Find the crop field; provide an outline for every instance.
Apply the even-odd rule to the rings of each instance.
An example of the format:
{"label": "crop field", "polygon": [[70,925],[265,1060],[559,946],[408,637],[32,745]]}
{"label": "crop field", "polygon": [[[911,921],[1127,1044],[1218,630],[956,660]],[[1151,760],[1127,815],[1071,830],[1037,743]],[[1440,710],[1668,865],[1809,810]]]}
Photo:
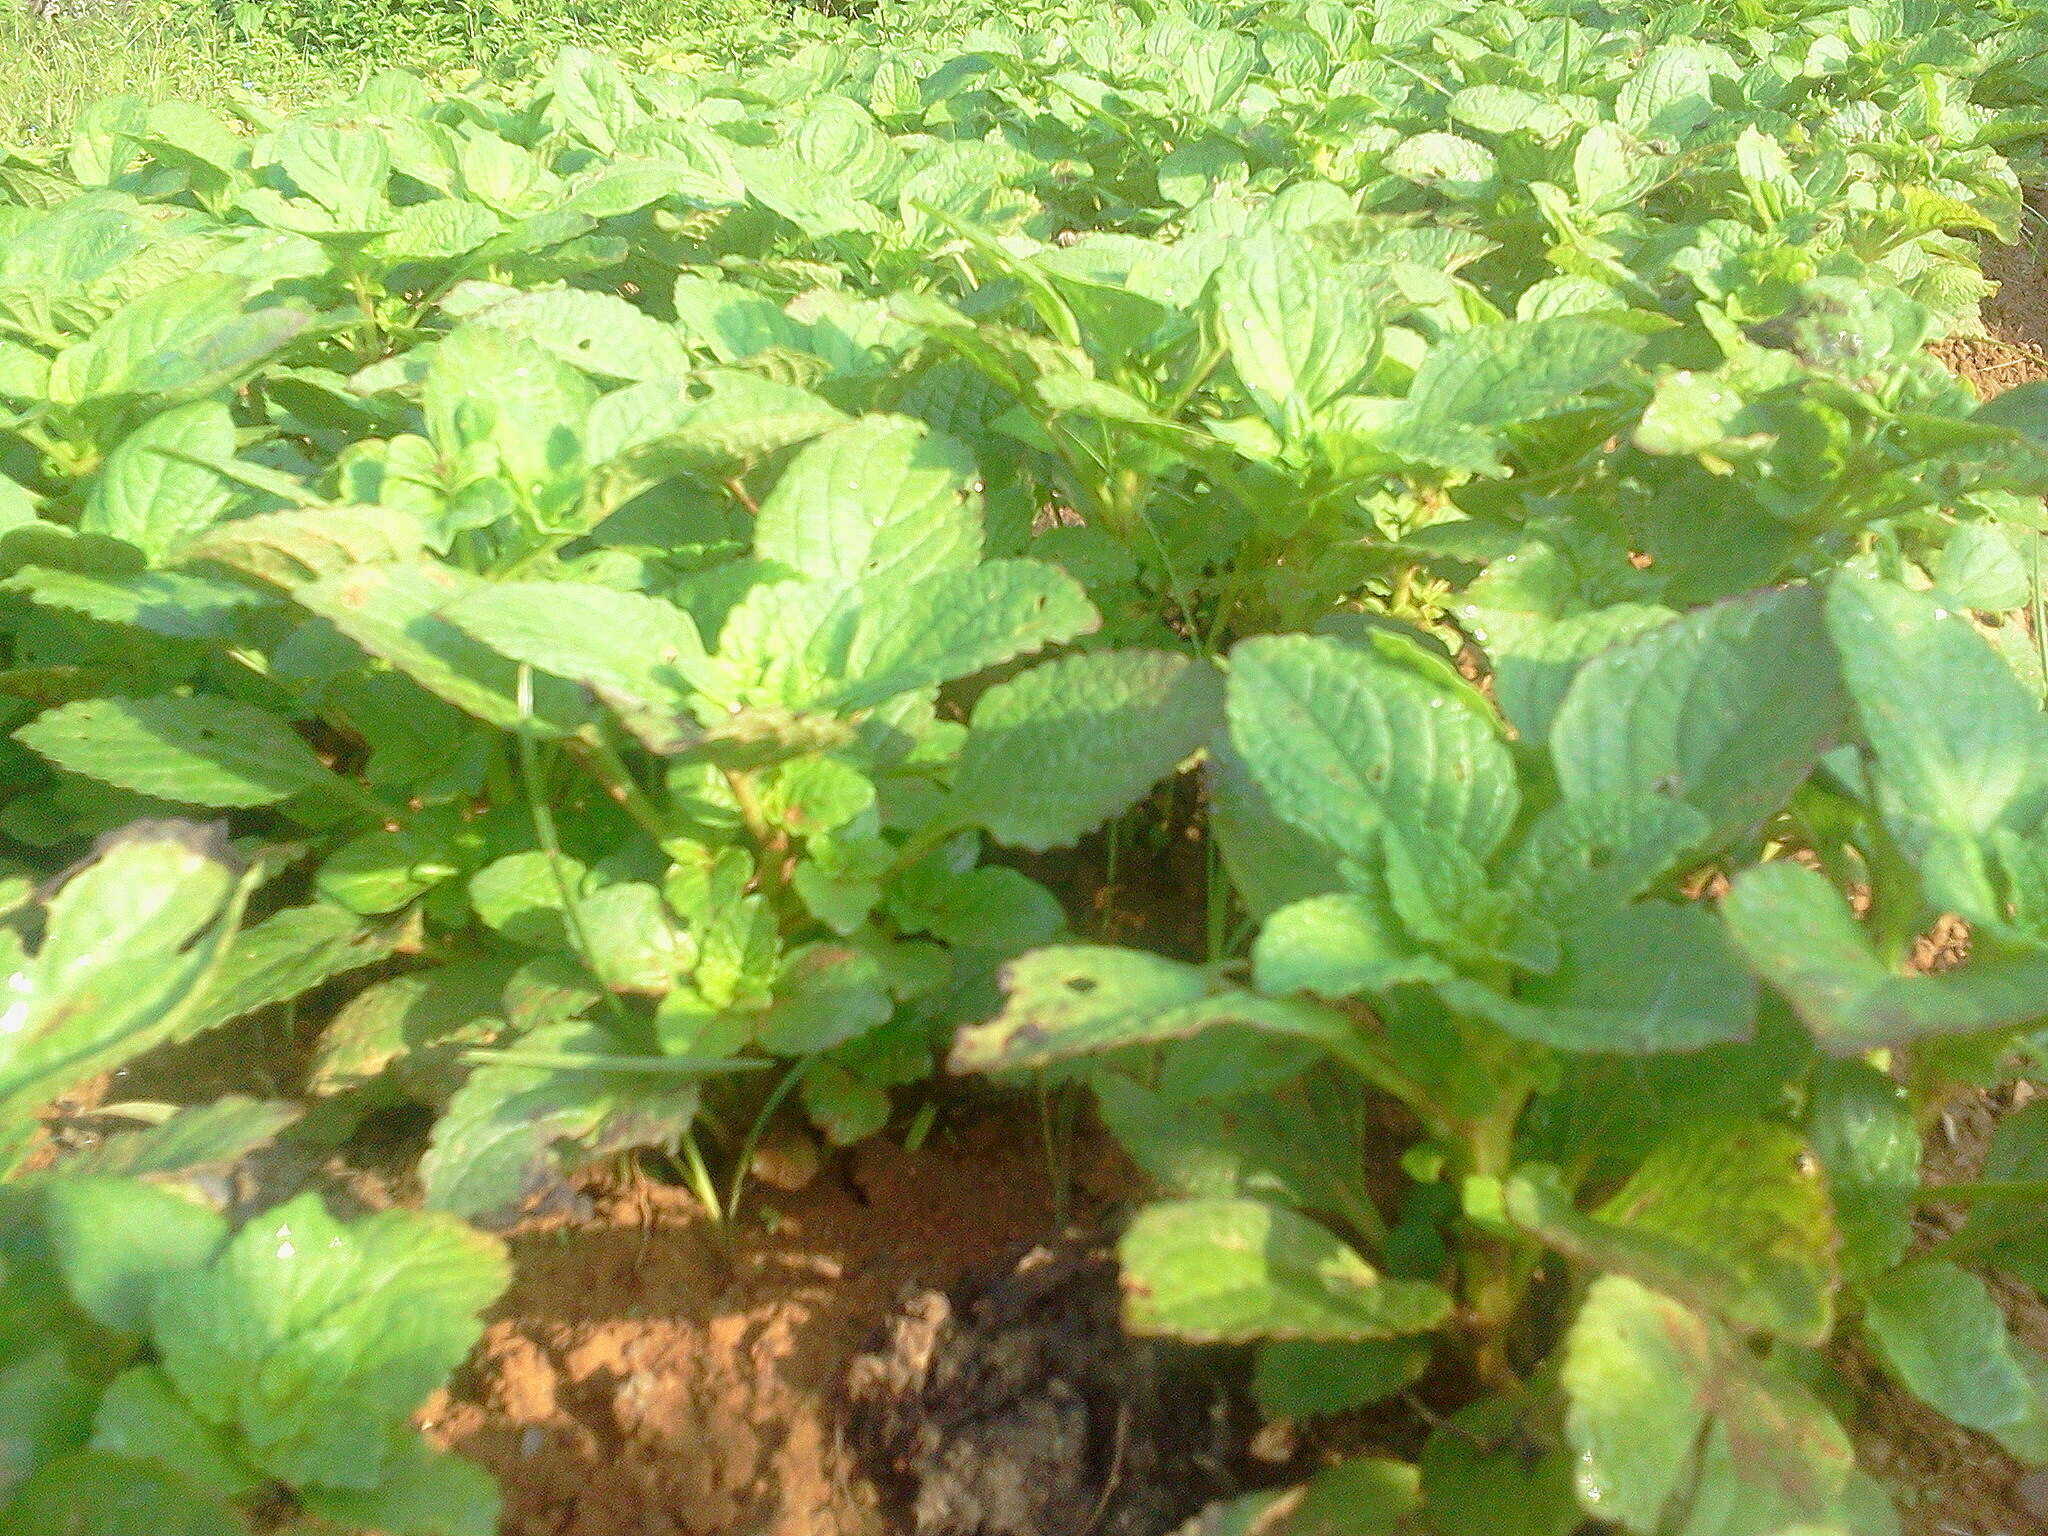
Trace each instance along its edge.
{"label": "crop field", "polygon": [[1993,312],[2047,288],[2048,9],[2022,0],[1431,0],[883,5],[729,18],[697,48],[523,44],[489,69],[347,67],[291,109],[235,88],[102,96],[0,151],[0,1536],[2026,1536],[2047,1520],[2048,1236],[2048,353]]}

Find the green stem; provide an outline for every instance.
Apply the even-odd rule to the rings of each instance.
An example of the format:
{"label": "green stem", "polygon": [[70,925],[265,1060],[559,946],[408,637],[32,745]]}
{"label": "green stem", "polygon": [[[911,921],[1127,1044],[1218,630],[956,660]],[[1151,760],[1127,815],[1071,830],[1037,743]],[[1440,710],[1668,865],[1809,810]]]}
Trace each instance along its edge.
{"label": "green stem", "polygon": [[725,1212],[720,1203],[717,1188],[693,1131],[683,1135],[681,1146],[684,1159],[684,1169],[693,1193],[703,1207],[710,1220],[730,1241]]}
{"label": "green stem", "polygon": [[[1468,1233],[1461,1256],[1465,1319],[1476,1375],[1490,1387],[1501,1390],[1514,1384],[1515,1375],[1508,1351],[1509,1330],[1520,1309],[1521,1295],[1529,1276],[1519,1246],[1502,1237],[1476,1231]],[[1468,1127],[1463,1137],[1467,1175],[1475,1178],[1505,1181],[1511,1164],[1513,1131],[1527,1096],[1521,1093],[1493,1115]]]}
{"label": "green stem", "polygon": [[614,747],[596,731],[573,737],[567,745],[570,752],[607,794],[650,838],[657,849],[664,849],[672,833],[659,808],[655,806]]}
{"label": "green stem", "polygon": [[787,837],[768,820],[751,774],[743,770],[723,769],[723,773],[757,854],[757,871],[759,890],[771,906],[780,912],[786,905],[787,896],[783,864],[789,853]]}
{"label": "green stem", "polygon": [[[594,976],[597,972],[593,949],[582,921],[579,899],[568,878],[552,808],[544,791],[538,744],[530,728],[532,717],[532,668],[522,662],[517,673],[516,698],[522,725],[516,736],[522,788],[537,839],[544,854],[563,909],[564,925],[578,956]],[[622,1022],[625,1017],[623,1006],[615,994],[605,987],[604,996],[608,1009]]]}
{"label": "green stem", "polygon": [[759,1143],[774,1112],[797,1086],[819,1058],[812,1055],[794,1063],[775,1086],[754,1119],[741,1145],[730,1183],[725,1209],[726,1220],[736,1220],[739,1211],[746,1178]]}

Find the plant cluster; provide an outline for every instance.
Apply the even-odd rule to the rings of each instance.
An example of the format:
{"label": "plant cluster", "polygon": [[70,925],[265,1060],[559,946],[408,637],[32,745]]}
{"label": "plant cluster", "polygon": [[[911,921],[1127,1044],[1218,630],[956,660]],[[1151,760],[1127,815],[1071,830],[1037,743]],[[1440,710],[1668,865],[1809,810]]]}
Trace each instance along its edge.
{"label": "plant cluster", "polygon": [[[22,1169],[4,1278],[70,1329],[0,1339],[0,1369],[36,1383],[0,1471],[0,1517],[26,1530],[85,1476],[148,1509],[162,1485],[210,1510],[283,1488],[306,1518],[433,1536],[488,1508],[392,1426],[460,1352],[501,1262],[451,1221],[502,1222],[556,1198],[575,1167],[636,1148],[665,1148],[718,1208],[700,1130],[744,1168],[751,1125],[792,1104],[838,1143],[877,1133],[933,1066],[1080,1085],[1163,1193],[1122,1239],[1127,1324],[1141,1333],[1255,1345],[1260,1402],[1279,1417],[1337,1412],[1425,1385],[1455,1402],[1414,1465],[1370,1457],[1212,1513],[1200,1529],[1567,1536],[1589,1519],[1643,1536],[1882,1536],[1891,1507],[1852,1457],[1829,1341],[1854,1332],[1908,1390],[2024,1458],[2048,1460],[2048,1375],[2009,1338],[1982,1271],[2048,1283],[2039,1243],[2048,1122],[2014,1116],[1978,1184],[1923,1189],[1919,1138],[1953,1093],[2028,1072],[2048,1009],[2048,754],[2042,582],[2048,395],[2028,387],[1983,405],[1924,346],[1976,323],[1975,239],[2021,234],[2018,153],[2048,122],[2048,20],[2024,5],[1659,6],[1562,1],[1087,8],[1058,0],[1018,11],[803,20],[794,52],[764,67],[636,66],[572,47],[534,84],[438,94],[394,71],[337,105],[236,130],[192,105],[102,100],[62,149],[0,160],[0,827],[21,858],[13,1003],[0,1039],[0,1150]],[[296,1126],[260,1106],[198,1107],[80,1163],[32,1135],[41,1105],[137,1052],[312,993],[331,1005]],[[1161,810],[1185,775],[1213,861],[1198,953],[1072,943],[1069,912],[1020,862]],[[338,1226],[307,1200],[228,1232],[200,1175],[278,1133],[333,1145],[370,1112],[409,1103],[433,1115],[421,1215]],[[230,842],[200,856],[189,832],[131,834],[40,895],[29,878],[127,824],[209,811]],[[192,1262],[155,1275],[110,1229],[181,1200]],[[368,1338],[418,1284],[442,1288],[393,1370]],[[183,860],[196,893],[137,909],[136,849]],[[1963,1231],[1928,1252],[1910,1223],[1930,1198],[1970,1203]],[[1937,920],[1967,932],[1968,958],[1936,974],[1913,962]],[[203,1314],[227,1295],[267,1330],[222,1348]],[[274,1420],[262,1394],[304,1375],[317,1413]],[[315,1281],[291,1272],[302,1231],[338,1255]],[[73,973],[74,950],[150,985]],[[371,1436],[344,1468],[325,1435]]]}

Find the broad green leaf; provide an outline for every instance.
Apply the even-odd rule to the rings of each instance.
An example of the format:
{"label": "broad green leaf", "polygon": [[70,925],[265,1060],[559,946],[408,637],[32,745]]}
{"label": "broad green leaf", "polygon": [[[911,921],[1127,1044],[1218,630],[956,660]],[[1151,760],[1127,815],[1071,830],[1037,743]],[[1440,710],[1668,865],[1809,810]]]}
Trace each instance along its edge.
{"label": "broad green leaf", "polygon": [[1808,588],[1788,588],[1711,606],[1616,646],[1584,664],[1552,722],[1549,746],[1560,784],[1569,797],[1650,793],[1671,796],[1704,813],[1713,828],[1704,848],[1720,847],[1778,810],[1831,743],[1840,722],[1845,702],[1821,622],[1819,595]]}
{"label": "broad green leaf", "polygon": [[1271,997],[1304,992],[1331,1000],[1405,984],[1425,984],[1449,978],[1453,973],[1445,961],[1420,950],[1382,893],[1342,892],[1307,898],[1279,909],[1267,919],[1251,951],[1255,989]]}
{"label": "broad green leaf", "polygon": [[1890,1371],[1915,1395],[1960,1425],[1993,1434],[2022,1428],[2035,1414],[2035,1389],[2021,1363],[2002,1312],[1982,1281],[1951,1263],[1919,1259],[1865,1287],[1865,1332]]}
{"label": "broad green leaf", "polygon": [[[670,1073],[633,1074],[493,1063],[476,1068],[437,1121],[421,1169],[427,1207],[477,1220],[507,1221],[565,1195],[564,1177],[576,1167],[631,1148],[653,1146],[673,1149],[694,1119],[699,1095],[695,1081]],[[618,1042],[603,1030],[580,1023],[535,1031],[520,1041],[524,1051],[599,1056],[618,1053]]]}
{"label": "broad green leaf", "polygon": [[956,441],[904,416],[868,416],[824,435],[797,455],[762,501],[756,527],[754,554],[803,575],[836,582],[860,582],[871,591],[894,590],[934,573],[972,567],[981,554],[982,534],[978,480],[972,456]]}
{"label": "broad green leaf", "polygon": [[847,681],[814,702],[843,713],[868,708],[901,694],[970,675],[1024,654],[1091,632],[1101,621],[1080,585],[1058,567],[1027,559],[1003,559],[967,568],[939,571],[901,587],[864,588],[840,672]]}
{"label": "broad green leaf", "polygon": [[1963,523],[1950,534],[1934,573],[1939,592],[1960,608],[1996,613],[2025,605],[2031,594],[2029,560],[2015,544],[2014,535],[2000,524]]}
{"label": "broad green leaf", "polygon": [[[2004,662],[1960,615],[1941,610],[1931,596],[1872,578],[1846,572],[1831,581],[1826,619],[1865,739],[1872,751],[1878,806],[1894,836],[1917,859],[1951,839],[1967,848],[2003,825],[2025,832],[2048,811],[2048,718]],[[1995,899],[1944,887],[1937,899],[1970,902],[1965,914],[1980,921],[1996,913]]]}
{"label": "broad green leaf", "polygon": [[1232,247],[1215,276],[1214,301],[1217,323],[1239,376],[1269,421],[1292,436],[1301,436],[1314,414],[1333,398],[1350,390],[1375,366],[1380,348],[1380,317],[1372,284],[1360,273],[1348,270],[1325,249],[1302,237],[1268,227]]}
{"label": "broad green leaf", "polygon": [[1919,1188],[1921,1145],[1909,1097],[1903,1088],[1865,1062],[1825,1060],[1816,1065],[1807,1114],[1807,1132],[1828,1183],[1842,1237],[1841,1253],[1846,1274],[1853,1280],[1868,1281],[1892,1269],[1903,1256],[1911,1235],[1910,1220]]}
{"label": "broad green leaf", "polygon": [[537,344],[555,357],[586,373],[609,379],[633,381],[673,378],[689,371],[692,359],[678,330],[657,320],[619,296],[580,289],[567,289],[515,294],[471,317],[471,322]]}
{"label": "broad green leaf", "polygon": [[1705,47],[1691,42],[1671,41],[1656,48],[1626,77],[1616,101],[1616,116],[1623,127],[1646,138],[1680,139],[1714,111],[1711,92],[1716,54]]}
{"label": "broad green leaf", "polygon": [[337,1011],[320,1036],[307,1071],[307,1093],[321,1098],[365,1087],[390,1071],[403,1092],[433,1104],[446,1098],[465,1075],[457,1054],[466,1046],[485,1044],[502,1030],[499,1014],[505,1011],[509,966],[500,960],[452,963],[378,982],[364,989]]}
{"label": "broad green leaf", "polygon": [[249,1527],[227,1504],[159,1465],[87,1450],[51,1463],[25,1481],[9,1504],[0,1509],[0,1536],[237,1536],[246,1536]]}
{"label": "broad green leaf", "polygon": [[1372,861],[1382,825],[1421,829],[1460,844],[1480,860],[1492,852],[1514,819],[1520,796],[1509,755],[1496,724],[1462,691],[1386,655],[1331,639],[1296,635],[1255,638],[1241,643],[1231,655],[1227,701],[1232,743],[1277,816],[1347,855]]}
{"label": "broad green leaf", "polygon": [[192,1016],[227,951],[245,897],[214,838],[184,823],[144,823],[110,839],[46,901],[41,949],[31,963],[9,932],[0,929],[0,962],[12,972],[9,1028],[0,1034],[0,1166],[11,1157],[31,1125],[30,1115],[62,1090],[172,1037]]}
{"label": "broad green leaf", "polygon": [[307,905],[284,908],[236,934],[227,946],[218,969],[197,998],[190,1018],[179,1029],[182,1038],[270,1005],[288,1001],[324,981],[388,958],[405,935],[402,920],[379,926],[332,902],[316,901]]}
{"label": "broad green leaf", "polygon": [[597,395],[587,378],[538,344],[472,321],[460,327],[437,344],[421,395],[429,438],[443,455],[452,459],[466,450],[484,449],[494,456],[499,476],[547,517],[566,515],[582,492],[584,462],[583,424]]}
{"label": "broad green leaf", "polygon": [[425,531],[417,515],[390,507],[366,505],[325,507],[260,514],[217,525],[181,550],[181,562],[209,561],[289,590],[353,566],[407,560],[423,552]]}
{"label": "broad green leaf", "polygon": [[871,954],[851,946],[827,943],[803,946],[788,953],[775,980],[773,1004],[759,1016],[754,1035],[763,1049],[781,1056],[807,1056],[832,1048],[886,1022],[895,1011],[880,964]]}
{"label": "broad green leaf", "polygon": [[[2048,1203],[2018,1194],[1979,1201],[1971,1210],[1960,1241],[2043,1294],[2048,1296]],[[2033,1182],[2048,1179],[2048,1102],[2035,1101],[2003,1117],[1996,1126],[1980,1177],[1987,1181]]]}
{"label": "broad green leaf", "polygon": [[216,471],[171,455],[233,458],[237,439],[227,407],[216,400],[202,400],[158,414],[115,446],[94,481],[78,523],[81,530],[121,538],[143,550],[154,561],[162,561],[217,522],[239,494],[235,484]]}
{"label": "broad green leaf", "polygon": [[1276,1340],[1260,1345],[1255,1360],[1252,1389],[1262,1411],[1273,1418],[1294,1418],[1343,1412],[1396,1395],[1418,1380],[1429,1363],[1431,1349],[1425,1339],[1405,1337],[1385,1340],[1332,1341]]}
{"label": "broad green leaf", "polygon": [[1197,1199],[1157,1203],[1141,1210],[1119,1242],[1126,1327],[1135,1333],[1206,1342],[1241,1342],[1256,1339],[1360,1340],[1430,1331],[1449,1319],[1451,1296],[1433,1284],[1387,1278],[1327,1230],[1293,1211],[1247,1199]]}
{"label": "broad green leaf", "polygon": [[82,187],[109,186],[127,171],[141,151],[134,141],[147,131],[148,104],[135,95],[122,94],[100,98],[87,104],[77,115],[67,164]]}
{"label": "broad green leaf", "polygon": [[1408,414],[1421,422],[1490,428],[1529,421],[1560,409],[1581,394],[1611,379],[1642,345],[1641,337],[1588,316],[1562,316],[1478,327],[1455,333],[1433,346],[1416,372],[1407,397]]}
{"label": "broad green leaf", "polygon": [[620,137],[645,115],[616,59],[581,47],[564,47],[558,55],[545,85],[550,99],[550,116],[600,152],[611,153]]}
{"label": "broad green leaf", "polygon": [[312,1514],[350,1530],[373,1530],[381,1536],[497,1536],[500,1526],[501,1497],[489,1471],[454,1454],[432,1450],[414,1438],[403,1443],[386,1469],[382,1481],[373,1489],[310,1488],[299,1491],[300,1500]]}
{"label": "broad green leaf", "polygon": [[121,624],[169,638],[220,641],[234,640],[249,610],[263,605],[263,596],[232,580],[171,571],[147,571],[129,575],[102,575],[28,565],[0,583],[0,589],[23,593],[39,604],[74,611],[105,622]]}
{"label": "broad green leaf", "polygon": [[1650,901],[1580,915],[1561,929],[1561,954],[1553,972],[1523,979],[1511,1001],[1469,980],[1437,985],[1440,995],[1455,1008],[1477,1015],[1522,1038],[1569,1050],[1637,1053],[1690,1050],[1749,1039],[1756,1019],[1756,989],[1713,914],[1697,906]]}
{"label": "broad green leaf", "polygon": [[738,370],[706,369],[680,380],[650,381],[606,394],[592,407],[584,431],[590,465],[622,465],[642,483],[653,484],[680,470],[724,469],[753,462],[846,424],[846,414],[812,391]]}
{"label": "broad green leaf", "polygon": [[1120,650],[1068,657],[1046,663],[992,688],[977,701],[954,779],[957,804],[1006,845],[1038,850],[1068,845],[1125,810],[1206,742],[1222,715],[1222,683],[1213,667],[1173,653]]}
{"label": "broad green leaf", "polygon": [[1576,1211],[1555,1171],[1536,1166],[1517,1173],[1508,1184],[1507,1207],[1513,1221],[1584,1263],[1625,1273],[1743,1326],[1811,1344],[1825,1339],[1831,1321],[1836,1237],[1825,1186],[1801,1138],[1789,1128],[1763,1121],[1705,1119],[1674,1130],[1661,1141],[1626,1184],[1589,1216]]}
{"label": "broad green leaf", "polygon": [[483,923],[519,944],[546,949],[570,948],[571,936],[566,914],[568,904],[589,896],[595,886],[587,866],[572,856],[531,849],[499,857],[470,877],[468,888],[472,907]]}
{"label": "broad green leaf", "polygon": [[687,611],[654,597],[574,582],[506,582],[480,583],[444,610],[449,622],[510,659],[589,687],[651,751],[672,753],[692,744],[698,733],[686,710],[691,674],[702,662],[705,647]]}
{"label": "broad green leaf", "polygon": [[1278,817],[1224,730],[1217,730],[1206,745],[1204,777],[1211,829],[1233,888],[1252,916],[1265,920],[1291,902],[1333,892],[1343,883],[1325,844]]}
{"label": "broad green leaf", "polygon": [[245,310],[245,286],[242,280],[219,273],[198,273],[150,290],[128,302],[86,340],[57,355],[49,384],[51,398],[67,405],[129,397],[163,396],[167,405],[205,394],[236,380],[297,337],[314,318],[307,310],[285,303]]}
{"label": "broad green leaf", "polygon": [[1755,972],[1782,993],[1825,1051],[1844,1057],[1937,1035],[1974,1033],[2048,1018],[2048,951],[1980,952],[1953,970],[1931,975],[1898,973],[1883,962],[1840,894],[1818,872],[1787,861],[1775,861],[1740,872],[1721,908],[1735,945]]}
{"label": "broad green leaf", "polygon": [[[1795,1383],[1769,1373],[1739,1340],[1697,1312],[1620,1274],[1595,1280],[1566,1340],[1562,1378],[1569,1401],[1565,1431],[1576,1456],[1574,1474],[1580,1503],[1587,1512],[1643,1536],[1672,1531],[1773,1533],[1828,1528],[1820,1523],[1839,1508],[1853,1470],[1849,1438],[1817,1400]],[[1762,1521],[1723,1527],[1712,1523],[1704,1506],[1732,1500],[1764,1515]]]}
{"label": "broad green leaf", "polygon": [[263,1481],[235,1454],[230,1433],[201,1421],[179,1395],[160,1367],[137,1364],[109,1383],[94,1415],[90,1449],[138,1461],[155,1462],[202,1489],[223,1497],[239,1497],[256,1492]]}
{"label": "broad green leaf", "polygon": [[73,1366],[65,1338],[53,1329],[50,1337],[35,1339],[30,1331],[64,1317],[63,1327],[72,1326],[62,1294],[52,1296],[49,1310],[22,1302],[19,1287],[11,1286],[3,1295],[9,1306],[9,1347],[0,1359],[0,1522],[5,1520],[6,1500],[24,1479],[86,1446],[101,1383]]}
{"label": "broad green leaf", "polygon": [[[1098,1112],[1121,1146],[1163,1195],[1198,1197],[1253,1197],[1345,1217],[1359,1230],[1374,1231],[1381,1221],[1363,1184],[1354,1148],[1362,1092],[1349,1074],[1301,1069],[1300,1041],[1277,1037],[1262,1038],[1226,1028],[1203,1040],[1217,1042],[1215,1077],[1238,1079],[1214,1093],[1190,1093],[1182,1080],[1195,1076],[1191,1049],[1170,1052],[1171,1077],[1158,1092],[1110,1070],[1093,1077]],[[1254,1070],[1260,1054],[1275,1057],[1284,1080],[1275,1085]]]}
{"label": "broad green leaf", "polygon": [[1508,886],[1537,910],[1564,921],[1571,912],[1612,910],[1628,903],[1702,847],[1711,828],[1705,816],[1686,804],[1660,795],[1617,793],[1557,802],[1536,818],[1515,848],[1506,869]]}
{"label": "broad green leaf", "polygon": [[1499,165],[1492,151],[1474,141],[1452,133],[1431,130],[1406,139],[1394,147],[1386,156],[1386,167],[1392,174],[1423,187],[1440,189],[1453,199],[1482,197],[1493,189]]}
{"label": "broad green leaf", "polygon": [[680,971],[695,959],[695,948],[663,906],[659,891],[646,882],[629,881],[604,886],[578,902],[578,918],[587,942],[587,961],[599,981],[614,991],[660,996],[675,986]]}
{"label": "broad green leaf", "polygon": [[114,1332],[142,1336],[149,1330],[151,1292],[163,1276],[208,1263],[227,1238],[227,1223],[211,1208],[141,1180],[68,1176],[51,1181],[42,1191],[41,1216],[70,1295],[93,1320]]}
{"label": "broad green leaf", "polygon": [[405,1420],[464,1358],[482,1331],[478,1314],[504,1290],[509,1273],[502,1245],[443,1216],[390,1209],[345,1226],[328,1215],[317,1196],[307,1195],[250,1220],[208,1267],[171,1276],[156,1292],[154,1332],[162,1367],[202,1418],[234,1427],[262,1470],[289,1482],[372,1489],[381,1482],[410,1432]]}
{"label": "broad green leaf", "polygon": [[387,207],[385,190],[391,167],[389,149],[383,136],[372,129],[343,127],[298,117],[287,122],[273,138],[270,151],[300,192],[333,213],[348,229],[373,228],[371,220]]}
{"label": "broad green leaf", "polygon": [[140,1179],[172,1180],[190,1173],[217,1173],[273,1140],[302,1113],[296,1105],[230,1094],[203,1104],[183,1108],[162,1123],[112,1134],[90,1146],[65,1156],[61,1165],[66,1176],[111,1176]]}
{"label": "broad green leaf", "polygon": [[1417,1467],[1387,1458],[1364,1456],[1323,1467],[1302,1488],[1300,1497],[1284,1528],[1295,1536],[1400,1536],[1422,1509],[1424,1497]]}
{"label": "broad green leaf", "polygon": [[1540,747],[1547,743],[1552,723],[1571,683],[1585,663],[1614,646],[1670,621],[1674,616],[1670,609],[1648,605],[1618,604],[1553,620],[1491,615],[1476,607],[1465,612],[1477,624],[1493,665],[1495,694],[1502,712],[1523,740]]}
{"label": "broad green leaf", "polygon": [[1028,952],[1002,969],[1005,1009],[989,1022],[963,1029],[955,1039],[949,1066],[956,1072],[1026,1069],[1125,1046],[1183,1039],[1226,1024],[1316,1042],[1343,1059],[1357,1052],[1361,1040],[1350,1021],[1334,1011],[1299,1001],[1269,999],[1221,986],[1203,969],[1140,952],[1100,946],[1058,946]]}
{"label": "broad green leaf", "polygon": [[1538,1403],[1522,1393],[1480,1399],[1464,1408],[1431,1432],[1421,1456],[1421,1488],[1432,1532],[1447,1536],[1568,1536],[1580,1528],[1580,1512],[1573,1499],[1570,1459]]}
{"label": "broad green leaf", "polygon": [[422,561],[348,567],[295,590],[297,600],[373,655],[382,658],[435,695],[496,727],[550,736],[565,734],[586,713],[567,684],[543,675],[533,678],[531,713],[521,710],[516,663],[467,635],[444,617],[444,611],[482,586],[480,580],[446,565]]}
{"label": "broad green leaf", "polygon": [[157,798],[204,806],[243,807],[273,804],[302,792],[333,787],[335,778],[285,722],[264,710],[217,696],[162,696],[141,699],[109,698],[83,701],[49,711],[15,733],[17,738],[61,768]]}

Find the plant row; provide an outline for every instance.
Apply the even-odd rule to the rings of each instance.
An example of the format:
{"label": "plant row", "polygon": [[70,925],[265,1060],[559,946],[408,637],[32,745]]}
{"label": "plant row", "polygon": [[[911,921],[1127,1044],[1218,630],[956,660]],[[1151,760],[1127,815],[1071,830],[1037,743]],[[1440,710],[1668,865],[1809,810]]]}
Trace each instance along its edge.
{"label": "plant row", "polygon": [[[709,1205],[769,1114],[794,1108],[840,1144],[882,1132],[937,1065],[1085,1092],[1161,1192],[1122,1239],[1127,1325],[1139,1333],[1257,1346],[1257,1395],[1275,1417],[1336,1413],[1422,1386],[1451,1411],[1414,1464],[1368,1457],[1210,1513],[1195,1529],[1568,1536],[1589,1519],[1642,1536],[1881,1536],[1895,1517],[1853,1455],[1831,1340],[1857,1335],[1906,1389],[2022,1458],[2048,1460],[2048,1377],[2009,1335],[1983,1274],[2047,1284],[2048,1119],[2012,1116],[1977,1183],[1923,1189],[1920,1136],[1956,1093],[2029,1074],[2048,1007],[2048,718],[2042,583],[2048,392],[2028,386],[1983,405],[1925,347],[1977,324],[1976,240],[2021,236],[2020,152],[2048,125],[2048,18],[2022,5],[1735,6],[1281,2],[821,20],[786,62],[735,72],[636,69],[572,48],[534,85],[439,94],[395,72],[329,109],[232,125],[180,103],[99,102],[63,150],[0,160],[0,832],[13,848],[0,1057],[0,1527],[234,1531],[260,1510],[400,1536],[489,1532],[495,1503],[478,1473],[420,1447],[405,1417],[460,1359],[506,1272],[489,1228],[563,1201],[576,1168],[643,1147],[675,1152]],[[296,1105],[225,1099],[67,1154],[52,1102],[147,1050],[295,1000],[324,1019]],[[1195,951],[1081,944],[1040,854],[1095,838],[1140,851],[1193,832],[1213,854]],[[220,1176],[277,1138],[327,1150],[402,1105],[432,1115],[419,1213],[337,1222],[314,1195],[251,1212]],[[1939,1199],[1970,1216],[1930,1251],[1914,1214]],[[1967,935],[1960,963],[1927,964],[1935,931]]]}

